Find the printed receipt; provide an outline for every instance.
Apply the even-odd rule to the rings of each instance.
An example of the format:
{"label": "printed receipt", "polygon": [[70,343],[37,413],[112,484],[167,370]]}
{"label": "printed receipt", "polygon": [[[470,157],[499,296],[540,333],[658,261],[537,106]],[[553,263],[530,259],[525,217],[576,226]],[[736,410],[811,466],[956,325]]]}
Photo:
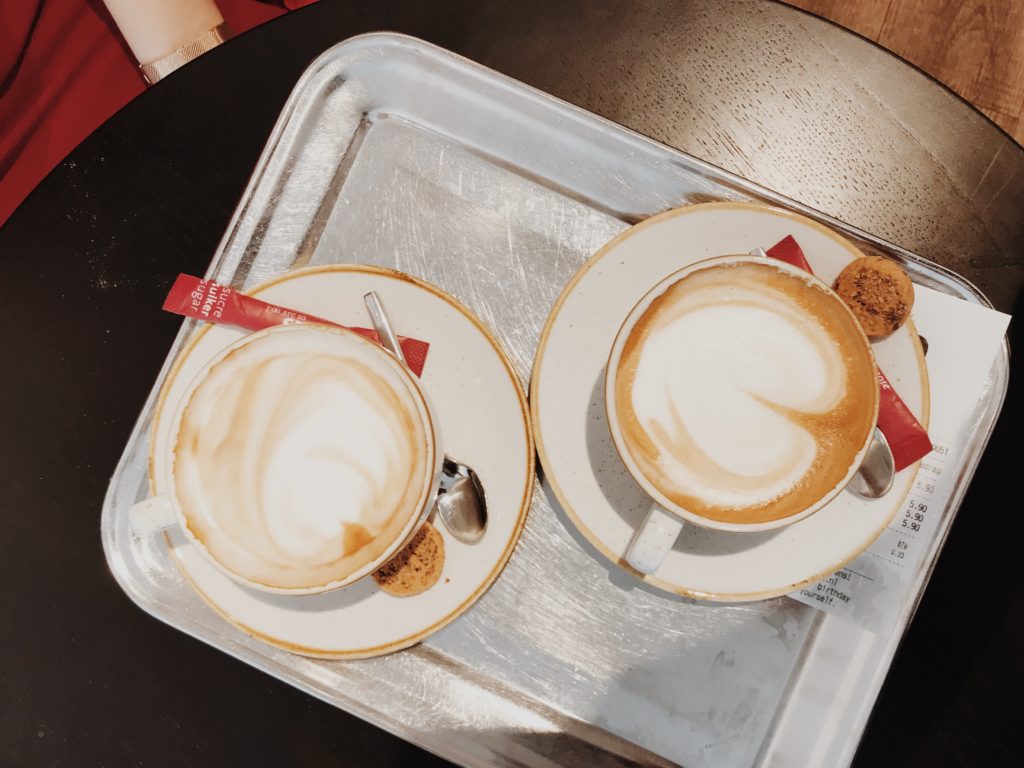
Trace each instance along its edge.
{"label": "printed receipt", "polygon": [[828,578],[790,595],[796,600],[856,622],[872,632],[886,626],[903,603],[924,558],[934,545],[938,526],[955,491],[956,475],[970,434],[976,408],[1005,335],[1010,316],[915,285],[914,321],[920,335],[928,341],[927,361],[931,395],[931,412],[928,430],[935,449],[921,460],[912,487],[896,516],[879,538],[853,562]]}

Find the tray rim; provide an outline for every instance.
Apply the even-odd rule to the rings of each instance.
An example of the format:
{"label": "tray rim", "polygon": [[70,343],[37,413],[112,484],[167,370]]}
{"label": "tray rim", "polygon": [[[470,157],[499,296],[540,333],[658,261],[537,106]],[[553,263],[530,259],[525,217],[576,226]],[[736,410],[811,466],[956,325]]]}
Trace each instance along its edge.
{"label": "tray rim", "polygon": [[[687,153],[444,48],[409,35],[391,32],[372,32],[343,39],[320,54],[299,77],[283,107],[211,259],[205,276],[212,277],[224,266],[226,248],[236,233],[307,83],[336,58],[367,45],[376,45],[448,60],[483,75],[574,120],[599,124],[627,140],[656,150],[693,168],[711,173],[725,183],[802,214],[923,268],[939,278],[944,292],[989,308],[993,305],[975,285],[955,271],[753,181]],[[407,729],[388,715],[336,690],[329,691],[306,680],[299,680],[274,666],[264,667],[258,661],[267,657],[240,643],[217,644],[202,634],[202,625],[185,626],[153,602],[151,594],[136,589],[115,548],[115,535],[112,521],[119,480],[131,456],[132,436],[143,425],[175,355],[196,324],[186,320],[172,343],[148,397],[142,407],[109,482],[101,510],[101,537],[107,564],[118,585],[137,606],[157,619],[331,705],[340,707],[393,735],[448,759],[469,757],[449,742],[443,745]],[[859,743],[896,649],[922,597],[927,582],[999,416],[1008,390],[1009,370],[1009,344],[1005,337],[999,354],[993,363],[995,389],[990,394],[977,432],[985,431],[966,466],[932,552],[925,556],[927,568],[921,569],[913,599],[906,603],[878,667],[870,705],[863,710],[849,755]],[[609,733],[610,737],[639,750],[645,748]],[[763,753],[773,738],[771,728],[759,754]],[[831,618],[819,611],[818,622]],[[792,676],[803,674],[801,668],[794,668]],[[589,725],[584,721],[571,716],[571,721]]]}
{"label": "tray rim", "polygon": [[[450,50],[405,33],[383,31],[355,35],[336,44],[315,59],[297,82],[292,95],[296,94],[307,78],[311,79],[342,46],[356,48],[377,42],[387,45],[406,46],[421,54],[440,55],[454,60],[466,67],[522,92],[537,101],[553,105],[568,113],[577,121],[598,122],[607,128],[627,135],[636,143],[657,149],[717,175],[725,177],[737,186],[751,190],[778,203],[780,207],[800,213],[818,223],[825,220],[830,228],[847,233],[886,250],[895,252],[903,259],[936,273],[973,297],[976,303],[993,309],[989,298],[969,280],[953,270],[905,248],[763,185],[630,128]],[[265,150],[280,137],[278,129],[285,121],[281,119],[272,133]],[[281,118],[294,106],[291,95],[282,112]],[[264,158],[262,154],[256,168],[262,170]],[[240,200],[247,198],[249,190],[248,185]],[[222,250],[219,243],[216,255]],[[643,218],[659,215],[662,211]]]}

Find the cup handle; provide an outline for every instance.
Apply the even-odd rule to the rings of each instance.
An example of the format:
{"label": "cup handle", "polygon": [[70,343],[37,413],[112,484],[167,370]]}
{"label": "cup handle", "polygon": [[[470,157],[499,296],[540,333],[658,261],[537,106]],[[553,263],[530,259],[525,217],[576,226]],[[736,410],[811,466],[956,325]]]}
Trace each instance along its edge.
{"label": "cup handle", "polygon": [[625,558],[627,563],[636,570],[644,574],[654,573],[661,565],[677,539],[684,524],[675,516],[655,503],[651,507],[643,523],[634,534],[628,546]]}
{"label": "cup handle", "polygon": [[148,498],[133,505],[129,511],[129,526],[132,533],[135,537],[141,538],[164,531],[175,526],[177,522],[177,517],[169,496],[165,494]]}

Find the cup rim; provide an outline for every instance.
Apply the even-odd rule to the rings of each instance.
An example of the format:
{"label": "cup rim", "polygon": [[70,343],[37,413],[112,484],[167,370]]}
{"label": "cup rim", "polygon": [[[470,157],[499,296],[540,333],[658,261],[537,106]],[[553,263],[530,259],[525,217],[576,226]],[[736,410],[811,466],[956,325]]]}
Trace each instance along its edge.
{"label": "cup rim", "polygon": [[[164,463],[167,487],[161,495],[166,495],[174,511],[177,528],[207,561],[223,574],[237,583],[264,593],[297,596],[317,595],[350,585],[364,578],[382,566],[411,541],[429,515],[439,484],[443,460],[439,423],[431,403],[416,376],[400,361],[378,344],[347,328],[320,323],[284,323],[249,333],[218,351],[216,355],[204,364],[189,383],[171,412],[171,426],[166,445],[162,446],[163,455],[159,459]],[[428,440],[428,458],[424,463],[424,475],[429,474],[418,505],[391,544],[377,557],[343,577],[323,584],[298,587],[281,587],[262,583],[237,574],[217,559],[190,527],[187,516],[175,493],[174,463],[181,422],[194,392],[213,368],[232,352],[270,334],[303,331],[327,332],[356,340],[367,349],[372,348],[405,381],[416,403]]]}
{"label": "cup rim", "polygon": [[701,259],[674,271],[660,280],[645,292],[626,315],[619,327],[607,358],[604,381],[605,414],[614,447],[627,471],[657,505],[680,520],[706,528],[724,531],[753,533],[779,529],[805,519],[825,506],[844,490],[859,469],[866,453],[872,443],[878,416],[879,398],[876,386],[873,399],[871,425],[863,444],[854,456],[844,477],[815,502],[799,512],[774,520],[750,523],[740,523],[717,520],[694,513],[681,507],[673,502],[646,478],[634,461],[622,437],[613,396],[618,364],[626,339],[650,304],[677,282],[697,271],[726,264],[741,263],[765,264],[821,288],[839,304],[851,319],[877,372],[877,365],[870,342],[855,316],[846,303],[831,287],[815,275],[801,268],[780,260],[748,253],[720,255]]}

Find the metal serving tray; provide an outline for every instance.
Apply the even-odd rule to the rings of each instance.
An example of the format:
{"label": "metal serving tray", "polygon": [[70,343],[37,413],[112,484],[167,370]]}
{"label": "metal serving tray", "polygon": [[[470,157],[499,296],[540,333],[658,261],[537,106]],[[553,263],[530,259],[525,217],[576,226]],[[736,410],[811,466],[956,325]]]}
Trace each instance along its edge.
{"label": "metal serving tray", "polygon": [[[127,595],[155,617],[248,663],[451,760],[472,766],[655,765],[717,766],[845,764],[851,760],[873,703],[997,416],[1007,384],[1006,350],[998,357],[977,408],[970,445],[955,468],[959,484],[891,625],[874,634],[788,598],[725,607],[667,598],[611,568],[580,538],[540,480],[522,539],[501,578],[470,612],[414,649],[367,661],[320,661],[289,654],[250,638],[214,614],[188,587],[159,538],[133,540],[128,530],[127,509],[147,493],[147,450],[156,393],[194,324],[184,324],[116,468],[103,509],[102,538],[110,567]],[[864,248],[901,259],[916,282],[975,303],[988,303],[969,284],[941,267],[741,179],[419,40],[379,33],[353,39],[328,50],[302,76],[280,118],[207,274],[242,290],[301,265],[349,262],[388,265],[435,282],[469,305],[497,333],[526,382],[543,322],[564,284],[587,257],[622,229],[665,208],[715,199],[759,200],[800,211],[845,233]]]}

